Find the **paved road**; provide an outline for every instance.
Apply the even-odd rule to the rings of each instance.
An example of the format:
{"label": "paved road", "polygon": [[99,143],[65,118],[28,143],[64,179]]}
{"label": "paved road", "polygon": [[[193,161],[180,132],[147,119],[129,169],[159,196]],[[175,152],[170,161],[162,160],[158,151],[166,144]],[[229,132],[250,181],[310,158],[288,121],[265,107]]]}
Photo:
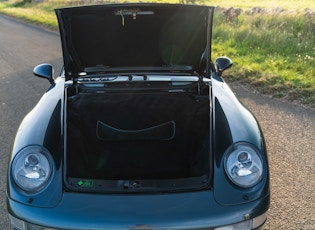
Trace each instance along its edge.
{"label": "paved road", "polygon": [[[315,111],[260,95],[237,83],[233,83],[232,87],[244,104],[250,108],[259,120],[265,135],[269,153],[272,193],[271,207],[268,215],[269,219],[263,229],[315,229]],[[0,230],[8,230],[10,227],[6,212],[5,195],[6,174],[9,149],[15,132],[24,115],[31,109],[49,86],[48,81],[34,77],[32,73],[33,67],[39,63],[48,62],[53,64],[58,71],[62,64],[60,42],[57,34],[20,23],[0,15],[0,149]]]}

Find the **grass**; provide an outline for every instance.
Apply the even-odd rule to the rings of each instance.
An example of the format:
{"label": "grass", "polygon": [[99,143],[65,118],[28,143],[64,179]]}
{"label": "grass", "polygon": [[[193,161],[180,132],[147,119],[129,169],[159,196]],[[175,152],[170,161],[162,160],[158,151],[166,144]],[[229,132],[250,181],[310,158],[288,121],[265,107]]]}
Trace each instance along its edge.
{"label": "grass", "polygon": [[12,16],[35,24],[44,26],[51,29],[57,29],[58,25],[53,9],[59,7],[63,6],[65,4],[59,4],[55,2],[53,4],[50,2],[44,2],[39,4],[35,3],[24,3],[21,1],[7,1],[1,2],[0,0],[0,13]]}
{"label": "grass", "polygon": [[[257,0],[199,0],[200,3],[229,8],[230,6],[242,8],[243,12],[238,17],[231,20],[227,20],[225,15],[217,9],[215,15],[213,35],[213,57],[224,56],[229,56],[234,62],[234,67],[225,74],[225,78],[229,81],[234,80],[238,80],[251,85],[261,92],[275,97],[286,98],[290,100],[295,100],[315,108],[315,16],[305,17],[304,13],[304,9],[309,7],[315,5],[315,0],[306,0],[302,1],[288,0],[267,0],[263,1]],[[55,8],[73,5],[79,5],[88,0],[75,1],[63,0],[47,1],[35,3],[25,3],[22,1],[0,1],[0,13],[11,15],[33,23],[39,24],[53,29],[57,29],[57,22],[53,10]],[[258,7],[271,9],[277,7],[288,10],[288,14],[264,14],[248,15],[244,13],[248,8]],[[88,4],[95,3],[100,3],[100,1],[90,0]],[[181,0],[172,0],[167,2],[177,3]],[[161,0],[155,0],[155,2],[166,2]],[[188,2],[193,0],[183,0],[181,1]]]}
{"label": "grass", "polygon": [[[293,15],[241,15],[236,20],[231,22],[218,24],[214,31],[213,38],[213,50],[214,56],[227,55],[234,61],[234,68],[228,73],[234,78],[250,84],[258,88],[260,92],[272,95],[276,97],[285,97],[292,100],[297,100],[315,107],[315,37],[313,32],[315,31],[315,22],[314,18],[308,18],[301,14],[297,13]],[[224,15],[220,14],[216,14],[216,22],[225,21]]]}

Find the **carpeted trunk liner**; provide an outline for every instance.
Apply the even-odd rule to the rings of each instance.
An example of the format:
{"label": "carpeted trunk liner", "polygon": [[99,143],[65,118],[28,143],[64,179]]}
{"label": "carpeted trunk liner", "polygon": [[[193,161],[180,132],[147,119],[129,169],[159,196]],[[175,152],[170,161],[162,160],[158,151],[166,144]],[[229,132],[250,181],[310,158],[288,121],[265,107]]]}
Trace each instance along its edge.
{"label": "carpeted trunk liner", "polygon": [[188,94],[154,93],[148,94],[78,94],[67,99],[67,173],[69,177],[107,180],[134,179],[168,179],[194,177],[204,175],[209,169],[209,97],[196,97]]}

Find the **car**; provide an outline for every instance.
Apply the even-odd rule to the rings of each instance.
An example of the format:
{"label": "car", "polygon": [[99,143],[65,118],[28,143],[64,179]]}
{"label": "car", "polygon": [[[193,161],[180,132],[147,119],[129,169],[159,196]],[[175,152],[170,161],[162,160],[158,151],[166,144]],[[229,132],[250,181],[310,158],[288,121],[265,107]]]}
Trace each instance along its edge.
{"label": "car", "polygon": [[233,65],[230,58],[222,56],[211,62],[211,41],[214,7],[194,5],[140,3],[126,4],[108,4],[55,9],[59,25],[64,65],[58,77],[54,77],[54,67],[46,62],[33,68],[35,75],[49,80],[50,86],[38,103],[24,119],[20,125],[12,145],[7,178],[7,209],[12,226],[18,230],[61,229],[69,230],[125,229],[140,230],[165,229],[257,229],[265,223],[270,202],[270,192],[267,150],[262,131],[254,116],[243,106],[223,79],[222,73]]}

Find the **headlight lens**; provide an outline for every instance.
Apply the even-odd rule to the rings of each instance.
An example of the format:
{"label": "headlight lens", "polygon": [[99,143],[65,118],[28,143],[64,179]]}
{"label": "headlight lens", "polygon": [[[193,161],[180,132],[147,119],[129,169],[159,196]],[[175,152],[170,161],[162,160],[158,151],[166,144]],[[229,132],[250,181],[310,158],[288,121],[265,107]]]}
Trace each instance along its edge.
{"label": "headlight lens", "polygon": [[256,148],[246,143],[237,143],[232,146],[229,150],[226,156],[225,163],[225,169],[228,176],[232,182],[241,187],[247,188],[255,185],[262,179],[263,164],[258,151]]}
{"label": "headlight lens", "polygon": [[48,151],[40,146],[28,146],[20,151],[15,157],[12,164],[12,172],[13,178],[17,185],[22,189],[28,192],[37,192],[45,186],[50,178],[52,171],[52,166]]}

